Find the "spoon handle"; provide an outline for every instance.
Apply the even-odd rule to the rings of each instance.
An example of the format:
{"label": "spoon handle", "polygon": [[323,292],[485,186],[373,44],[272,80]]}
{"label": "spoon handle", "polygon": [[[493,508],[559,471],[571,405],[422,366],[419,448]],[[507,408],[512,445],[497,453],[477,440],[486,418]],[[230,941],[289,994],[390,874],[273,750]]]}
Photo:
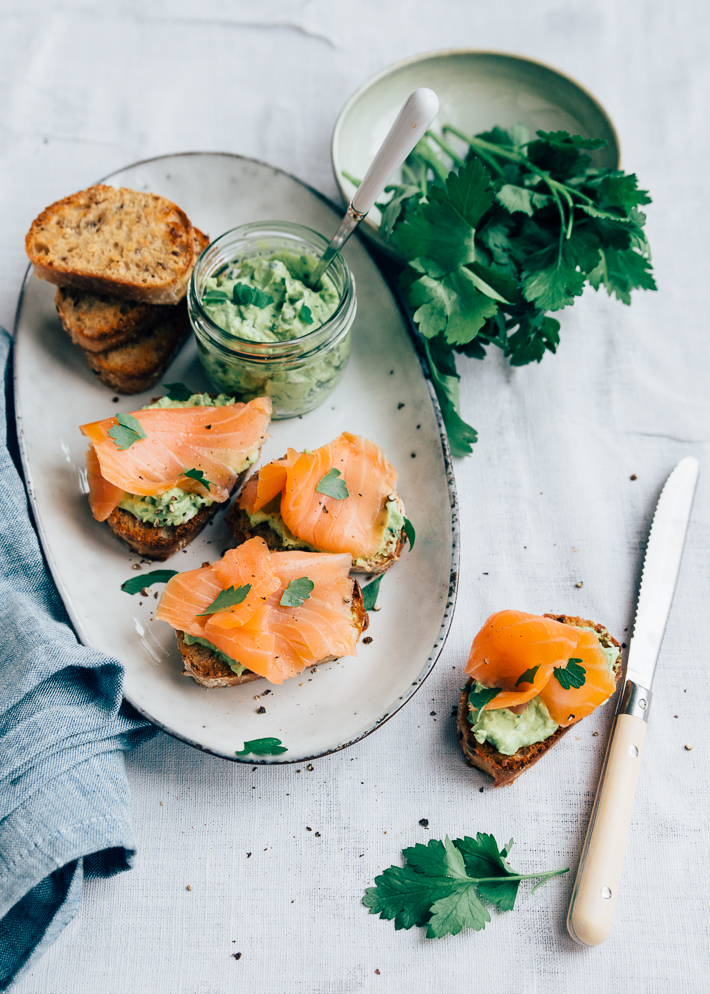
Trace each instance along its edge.
{"label": "spoon handle", "polygon": [[421,87],[412,93],[402,108],[365,175],[352,200],[352,208],[359,214],[363,216],[368,213],[392,174],[399,168],[432,123],[438,111],[439,103],[437,96],[432,89]]}

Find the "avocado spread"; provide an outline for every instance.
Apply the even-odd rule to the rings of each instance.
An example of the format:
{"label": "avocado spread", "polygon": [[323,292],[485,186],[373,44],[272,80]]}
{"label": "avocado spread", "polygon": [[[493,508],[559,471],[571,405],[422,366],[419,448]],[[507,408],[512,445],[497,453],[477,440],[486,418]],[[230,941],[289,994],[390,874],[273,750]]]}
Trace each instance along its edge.
{"label": "avocado spread", "polygon": [[237,676],[241,676],[246,668],[244,665],[234,660],[211,643],[209,640],[183,632],[183,641],[188,645],[199,644],[211,650],[218,658],[222,662],[231,668]]}
{"label": "avocado spread", "polygon": [[[257,256],[235,263],[222,273],[206,280],[202,303],[206,312],[217,325],[237,338],[255,342],[281,342],[301,337],[323,325],[336,310],[339,302],[339,294],[331,279],[327,275],[322,278],[317,289],[311,288],[309,278],[317,262],[314,256],[299,255],[285,250],[268,256]],[[224,293],[224,300],[212,302],[209,297]],[[252,293],[246,293],[241,288],[247,288]]]}
{"label": "avocado spread", "polygon": [[[248,515],[251,525],[255,527],[260,524],[265,523],[277,534],[283,546],[288,549],[302,549],[308,551],[320,551],[304,541],[296,537],[287,527],[280,513],[280,494],[274,500],[258,511]],[[404,523],[404,518],[396,500],[387,500],[385,507],[387,517],[381,546],[375,555],[386,557],[393,552],[399,540]],[[357,568],[365,560],[355,558],[353,562],[353,568]]]}
{"label": "avocado spread", "polygon": [[[316,345],[303,344],[303,357],[280,362],[277,352],[265,363],[262,356],[245,356],[239,342],[278,343],[304,338],[324,325],[338,309],[340,298],[335,284],[326,274],[315,289],[309,285],[309,276],[318,261],[314,256],[297,254],[283,250],[266,256],[258,256],[236,261],[224,271],[206,280],[201,303],[211,320],[235,340],[233,358],[207,347],[198,336],[201,361],[210,379],[221,389],[232,391],[247,401],[259,396],[271,396],[275,417],[290,417],[315,408],[337,385],[346,367],[350,352],[350,333],[338,338],[332,347],[318,349]],[[316,354],[308,358],[312,348]]]}
{"label": "avocado spread", "polygon": [[[519,715],[507,708],[489,709],[482,712],[472,726],[474,738],[480,743],[489,741],[499,753],[511,755],[524,746],[543,741],[554,733],[559,726],[553,721],[546,706],[538,695],[531,700]],[[619,656],[619,650],[603,635],[588,626],[572,626],[584,630],[595,631],[601,647],[606,657],[609,668],[612,673]],[[478,681],[474,681],[474,688],[477,692],[485,688]]]}
{"label": "avocado spread", "polygon": [[[178,487],[174,487],[161,494],[153,496],[143,496],[125,493],[118,506],[134,515],[138,519],[152,524],[156,527],[167,526],[177,526],[191,520],[201,508],[211,506],[214,502],[211,498],[197,493],[188,493]],[[142,410],[204,406],[218,407],[234,404],[234,397],[222,393],[214,398],[205,393],[195,393],[188,400],[182,401],[172,400],[165,396],[153,403],[145,406]],[[236,474],[241,472],[258,459],[258,449],[248,454],[241,467],[235,469]]]}

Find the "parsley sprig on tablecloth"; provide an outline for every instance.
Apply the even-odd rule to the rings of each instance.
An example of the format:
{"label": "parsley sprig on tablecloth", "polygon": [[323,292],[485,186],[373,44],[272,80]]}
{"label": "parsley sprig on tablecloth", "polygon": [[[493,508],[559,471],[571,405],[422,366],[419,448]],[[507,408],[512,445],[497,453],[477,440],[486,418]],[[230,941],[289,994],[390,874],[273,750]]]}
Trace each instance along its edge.
{"label": "parsley sprig on tablecloth", "polygon": [[414,926],[427,927],[427,938],[438,938],[448,934],[458,934],[465,926],[481,931],[492,918],[482,901],[492,904],[502,911],[513,910],[521,880],[538,880],[533,891],[554,876],[568,872],[568,868],[531,874],[519,874],[509,866],[506,859],[513,845],[513,839],[501,850],[492,834],[478,833],[476,838],[467,837],[451,841],[447,835],[444,841],[432,840],[426,845],[418,844],[403,851],[406,862],[405,867],[391,866],[375,879],[376,886],[367,889],[363,902],[370,912],[388,920],[394,919],[395,929],[408,929]]}

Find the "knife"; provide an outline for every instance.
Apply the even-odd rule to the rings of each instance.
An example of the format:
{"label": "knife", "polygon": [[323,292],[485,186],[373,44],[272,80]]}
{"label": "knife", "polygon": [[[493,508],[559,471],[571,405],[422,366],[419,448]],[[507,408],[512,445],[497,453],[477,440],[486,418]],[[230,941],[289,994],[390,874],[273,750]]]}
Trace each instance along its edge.
{"label": "knife", "polygon": [[595,946],[603,942],[610,933],[619,887],[646,731],[653,677],[675,589],[698,473],[698,460],[687,456],[679,462],[664,484],[654,515],[644,562],[633,634],[629,648],[625,688],[616,713],[573,890],[567,920],[568,932],[575,941],[586,946]]}

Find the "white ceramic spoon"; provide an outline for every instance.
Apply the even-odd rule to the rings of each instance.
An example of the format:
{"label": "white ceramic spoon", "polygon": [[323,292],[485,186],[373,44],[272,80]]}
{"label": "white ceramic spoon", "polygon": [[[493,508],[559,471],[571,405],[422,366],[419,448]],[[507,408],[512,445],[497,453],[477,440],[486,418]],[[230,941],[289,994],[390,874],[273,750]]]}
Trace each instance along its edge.
{"label": "white ceramic spoon", "polygon": [[352,233],[367,214],[394,172],[399,168],[432,123],[439,109],[438,97],[432,89],[418,88],[408,98],[375,156],[351,202],[341,223],[311,277],[311,285],[315,286]]}

